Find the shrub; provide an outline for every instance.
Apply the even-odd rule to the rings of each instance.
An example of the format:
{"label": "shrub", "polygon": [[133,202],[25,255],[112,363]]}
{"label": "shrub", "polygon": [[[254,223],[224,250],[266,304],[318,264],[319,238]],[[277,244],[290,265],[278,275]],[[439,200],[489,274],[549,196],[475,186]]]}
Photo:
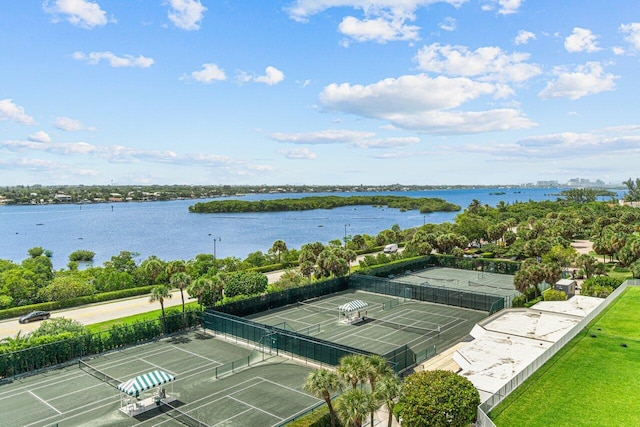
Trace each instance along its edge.
{"label": "shrub", "polygon": [[567,295],[563,291],[551,289],[547,289],[547,290],[543,292],[543,295],[544,301],[564,301],[567,299]]}
{"label": "shrub", "polygon": [[95,254],[93,251],[87,250],[76,250],[69,255],[69,260],[72,261],[92,261],[94,258]]}
{"label": "shrub", "polygon": [[520,295],[515,297],[514,297],[512,301],[512,307],[524,307],[526,302],[527,302],[527,299],[525,295]]}
{"label": "shrub", "polygon": [[543,300],[543,297],[541,296],[539,297],[538,297],[525,303],[524,306],[524,307],[528,308],[534,305]]}
{"label": "shrub", "polygon": [[401,414],[403,425],[416,426],[467,426],[474,420],[480,400],[479,393],[473,384],[466,378],[450,371],[436,370],[434,371],[423,371],[408,375],[402,386],[402,392],[398,403],[402,405]]}

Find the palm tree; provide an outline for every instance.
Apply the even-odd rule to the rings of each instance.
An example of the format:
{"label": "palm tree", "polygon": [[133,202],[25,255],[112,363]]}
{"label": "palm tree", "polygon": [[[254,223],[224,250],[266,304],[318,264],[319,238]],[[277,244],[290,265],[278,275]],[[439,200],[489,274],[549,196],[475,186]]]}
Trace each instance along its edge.
{"label": "palm tree", "polygon": [[340,403],[338,410],[342,420],[346,423],[355,427],[362,427],[363,420],[367,413],[378,408],[373,394],[367,391],[358,389],[352,389],[342,394]]}
{"label": "palm tree", "polygon": [[383,402],[384,405],[388,413],[388,427],[392,427],[393,415],[393,411],[396,401],[400,394],[401,386],[399,378],[395,375],[390,375],[382,378],[379,382],[375,392],[375,395],[379,402]]}
{"label": "palm tree", "polygon": [[166,267],[166,272],[167,274],[170,278],[177,273],[182,272],[186,272],[186,265],[184,261],[182,260],[173,260],[168,263]]}
{"label": "palm tree", "polygon": [[165,299],[167,299],[171,297],[168,286],[163,285],[158,285],[151,289],[150,301],[151,303],[155,302],[159,302],[162,310],[162,314],[163,332],[166,330],[165,317],[164,303]]}
{"label": "palm tree", "polygon": [[156,284],[156,281],[159,275],[162,273],[163,267],[162,263],[156,259],[150,259],[145,262],[143,269],[145,273],[151,280],[151,284]]}
{"label": "palm tree", "polygon": [[186,289],[188,294],[192,297],[196,297],[202,310],[203,307],[203,295],[209,290],[213,287],[213,282],[209,279],[205,277],[200,277],[191,283]]}
{"label": "palm tree", "polygon": [[276,240],[273,244],[271,250],[272,252],[277,254],[278,258],[278,263],[282,262],[281,261],[281,254],[288,251],[286,244],[283,240]]}
{"label": "palm tree", "polygon": [[331,394],[340,389],[342,384],[339,377],[335,372],[325,368],[317,369],[309,373],[303,385],[303,389],[313,395],[324,399],[329,409],[331,423],[331,427],[335,427],[336,423],[336,414],[331,401]]}
{"label": "palm tree", "polygon": [[344,356],[340,359],[339,364],[336,369],[338,375],[346,382],[352,385],[352,389],[356,389],[357,385],[368,379],[368,375],[369,365],[366,356],[358,354],[351,354]]}
{"label": "palm tree", "polygon": [[[393,370],[390,366],[387,359],[379,355],[372,355],[367,358],[368,367],[367,374],[369,383],[371,388],[371,393],[376,394],[376,382],[394,374]],[[371,417],[370,424],[372,427],[374,424],[374,410],[372,410],[370,416]]]}
{"label": "palm tree", "polygon": [[172,286],[176,287],[180,290],[182,302],[182,306],[183,322],[184,320],[185,305],[184,300],[184,294],[183,292],[185,288],[191,284],[191,277],[185,272],[178,272],[171,276],[170,282]]}

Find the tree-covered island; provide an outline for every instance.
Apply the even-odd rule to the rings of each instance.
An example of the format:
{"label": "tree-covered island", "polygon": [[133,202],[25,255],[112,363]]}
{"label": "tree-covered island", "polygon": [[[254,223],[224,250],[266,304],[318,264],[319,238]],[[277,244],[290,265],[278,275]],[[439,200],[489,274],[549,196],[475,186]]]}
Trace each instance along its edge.
{"label": "tree-covered island", "polygon": [[301,198],[289,198],[274,200],[246,201],[238,200],[230,200],[203,202],[197,203],[189,207],[189,212],[200,213],[228,213],[296,211],[320,209],[331,209],[339,207],[364,205],[375,206],[384,206],[405,211],[418,209],[422,213],[429,213],[439,211],[449,212],[460,211],[462,207],[438,198],[417,198],[401,196],[351,196],[347,197],[335,196],[313,196]]}

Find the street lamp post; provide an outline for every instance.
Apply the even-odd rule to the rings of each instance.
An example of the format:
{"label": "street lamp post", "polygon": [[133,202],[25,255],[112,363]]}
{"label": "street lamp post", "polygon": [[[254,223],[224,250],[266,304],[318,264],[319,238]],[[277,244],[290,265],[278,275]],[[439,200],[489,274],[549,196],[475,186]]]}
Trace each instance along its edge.
{"label": "street lamp post", "polygon": [[[213,253],[214,261],[216,258],[216,243],[217,241],[221,241],[221,238],[219,237],[214,237],[213,242]],[[209,236],[212,236],[211,232],[210,234],[209,232]]]}
{"label": "street lamp post", "polygon": [[346,248],[347,242],[347,227],[351,225],[349,224],[345,224],[344,227],[344,244]]}

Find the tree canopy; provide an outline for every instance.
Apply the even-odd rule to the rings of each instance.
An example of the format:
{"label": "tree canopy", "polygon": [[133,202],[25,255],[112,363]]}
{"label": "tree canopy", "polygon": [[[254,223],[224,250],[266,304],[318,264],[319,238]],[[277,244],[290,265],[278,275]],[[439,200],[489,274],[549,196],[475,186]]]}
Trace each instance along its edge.
{"label": "tree canopy", "polygon": [[423,371],[408,375],[403,383],[399,401],[401,419],[403,425],[429,427],[453,426],[464,427],[469,425],[475,417],[480,400],[479,394],[476,388],[468,379],[450,371],[436,370],[434,371]]}

